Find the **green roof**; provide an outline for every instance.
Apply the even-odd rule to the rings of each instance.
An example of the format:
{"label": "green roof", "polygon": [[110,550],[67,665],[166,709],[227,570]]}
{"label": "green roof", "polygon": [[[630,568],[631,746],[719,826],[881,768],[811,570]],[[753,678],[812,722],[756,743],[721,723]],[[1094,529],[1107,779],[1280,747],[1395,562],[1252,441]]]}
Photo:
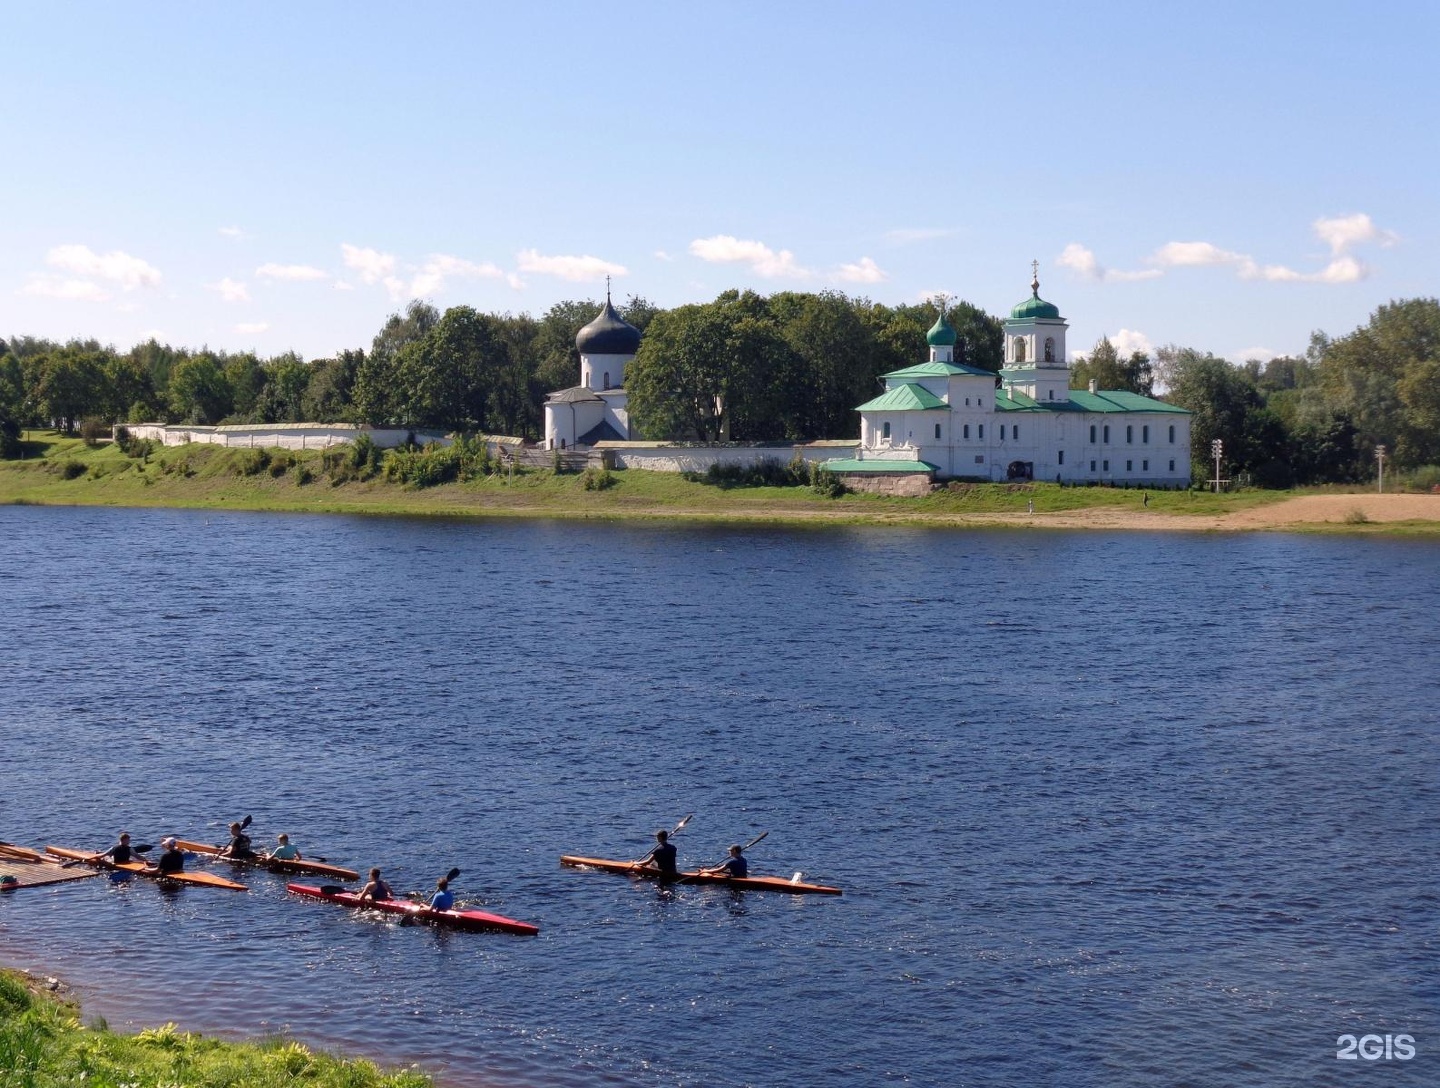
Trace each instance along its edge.
{"label": "green roof", "polygon": [[1038,401],[1026,394],[1002,389],[995,392],[995,408],[999,411],[1084,412],[1095,413],[1156,412],[1179,414],[1191,414],[1188,410],[1172,404],[1125,391],[1102,391],[1092,394],[1085,390],[1069,389],[1067,401]]}
{"label": "green roof", "polygon": [[923,461],[871,459],[867,460],[849,459],[830,459],[820,463],[826,468],[836,473],[926,473],[939,471],[938,466]]}
{"label": "green roof", "polygon": [[946,362],[930,361],[917,364],[882,375],[887,379],[894,378],[945,377],[956,375],[985,376],[993,379],[994,372],[961,364]]}
{"label": "green roof", "polygon": [[888,391],[876,398],[857,407],[855,411],[894,411],[940,409],[947,409],[949,405],[921,386],[911,383],[904,383]]}
{"label": "green roof", "polygon": [[957,339],[957,332],[948,322],[942,309],[935,323],[927,333],[927,343],[931,346],[954,346]]}
{"label": "green roof", "polygon": [[1057,306],[1038,297],[1038,288],[1030,298],[1023,301],[1015,306],[1011,312],[1011,320],[1018,320],[1039,318],[1044,319],[1060,319],[1060,313]]}

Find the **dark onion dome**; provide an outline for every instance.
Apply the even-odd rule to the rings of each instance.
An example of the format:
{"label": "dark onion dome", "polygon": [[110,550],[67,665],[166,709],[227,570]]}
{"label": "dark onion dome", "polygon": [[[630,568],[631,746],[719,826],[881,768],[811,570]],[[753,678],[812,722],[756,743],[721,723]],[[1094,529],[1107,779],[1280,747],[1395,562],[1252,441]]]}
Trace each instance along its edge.
{"label": "dark onion dome", "polygon": [[928,344],[933,347],[948,346],[952,347],[956,344],[957,338],[956,330],[950,325],[942,308],[935,324],[928,331],[926,339]]}
{"label": "dark onion dome", "polygon": [[607,292],[607,300],[599,314],[579,331],[576,338],[576,348],[583,355],[634,355],[638,350],[641,338],[640,331],[625,321],[613,307]]}

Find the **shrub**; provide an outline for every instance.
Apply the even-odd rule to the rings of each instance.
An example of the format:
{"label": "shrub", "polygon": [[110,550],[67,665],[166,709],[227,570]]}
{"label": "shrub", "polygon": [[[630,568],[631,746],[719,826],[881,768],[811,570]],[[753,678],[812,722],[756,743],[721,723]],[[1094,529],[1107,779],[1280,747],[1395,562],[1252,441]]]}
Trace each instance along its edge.
{"label": "shrub", "polygon": [[98,447],[102,442],[110,437],[110,426],[104,421],[92,418],[81,421],[80,432],[81,436],[86,446],[92,448]]}
{"label": "shrub", "polygon": [[703,476],[703,482],[725,489],[737,487],[756,487],[769,486],[780,487],[808,485],[811,481],[809,472],[804,461],[797,457],[787,465],[773,458],[763,458],[749,465],[730,463],[713,463]]}
{"label": "shrub", "polygon": [[271,458],[269,452],[263,448],[242,449],[234,462],[237,476],[251,476],[259,474],[271,464]]}
{"label": "shrub", "polygon": [[293,478],[297,486],[303,486],[311,482],[314,477],[314,472],[308,464],[299,464],[293,474]]}
{"label": "shrub", "polygon": [[1440,486],[1440,465],[1425,465],[1417,468],[1406,478],[1404,486],[1409,490],[1423,492],[1430,492]]}
{"label": "shrub", "polygon": [[581,479],[583,489],[589,491],[600,491],[610,488],[617,482],[613,474],[607,469],[589,466],[582,472]]}
{"label": "shrub", "polygon": [[393,451],[384,469],[387,479],[417,488],[424,488],[458,480],[461,467],[461,454],[456,445],[444,447],[433,444],[419,450],[404,448]]}
{"label": "shrub", "polygon": [[1349,511],[1344,518],[1344,523],[1350,525],[1361,525],[1366,524],[1370,521],[1363,510],[1357,507]]}
{"label": "shrub", "polygon": [[78,478],[86,472],[87,466],[81,461],[71,459],[61,462],[58,466],[58,471],[64,480],[72,480]]}
{"label": "shrub", "polygon": [[847,490],[845,486],[834,472],[822,464],[814,463],[809,466],[810,487],[816,493],[831,498],[837,498],[845,494]]}

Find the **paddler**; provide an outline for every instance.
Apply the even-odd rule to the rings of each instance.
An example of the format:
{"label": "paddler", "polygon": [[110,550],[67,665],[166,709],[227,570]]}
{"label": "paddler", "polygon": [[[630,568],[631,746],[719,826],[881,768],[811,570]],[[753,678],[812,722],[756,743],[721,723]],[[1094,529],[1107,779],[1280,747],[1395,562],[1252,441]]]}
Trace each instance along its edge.
{"label": "paddler", "polygon": [[238,822],[233,822],[229,825],[230,841],[219,853],[218,857],[241,858],[251,858],[255,856],[253,851],[251,838],[245,834],[242,824]]}
{"label": "paddler", "polygon": [[450,891],[448,886],[449,882],[447,877],[441,876],[436,883],[436,890],[429,902],[430,909],[440,911],[453,910],[455,903],[454,893]]}
{"label": "paddler", "polygon": [[721,864],[700,870],[708,874],[723,874],[731,878],[745,878],[748,874],[748,861],[743,855],[743,848],[736,843],[728,848],[729,857]]}
{"label": "paddler", "polygon": [[95,862],[107,859],[118,865],[127,864],[137,859],[131,845],[131,837],[128,832],[122,832],[118,837],[117,843],[107,850],[93,855],[88,861]]}
{"label": "paddler", "polygon": [[300,849],[292,844],[287,833],[279,833],[277,837],[277,847],[268,853],[268,858],[276,860],[304,860]]}
{"label": "paddler", "polygon": [[178,848],[177,841],[174,837],[167,837],[162,842],[163,852],[153,865],[153,868],[160,877],[184,872],[184,853]]}
{"label": "paddler", "polygon": [[656,831],[657,844],[647,856],[637,864],[653,864],[659,871],[661,880],[673,880],[678,878],[677,850],[669,841],[669,831],[663,829]]}
{"label": "paddler", "polygon": [[388,886],[381,878],[381,870],[373,866],[369,871],[369,878],[367,882],[357,894],[357,898],[371,901],[388,900],[392,898],[392,893]]}

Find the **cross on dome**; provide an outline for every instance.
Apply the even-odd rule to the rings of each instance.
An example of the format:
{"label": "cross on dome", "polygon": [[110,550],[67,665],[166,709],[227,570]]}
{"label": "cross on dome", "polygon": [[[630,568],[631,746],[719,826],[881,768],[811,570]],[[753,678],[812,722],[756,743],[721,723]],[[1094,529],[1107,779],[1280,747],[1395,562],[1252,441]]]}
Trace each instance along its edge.
{"label": "cross on dome", "polygon": [[1038,279],[1038,258],[1032,261],[1032,290],[1037,297],[1039,284]]}

